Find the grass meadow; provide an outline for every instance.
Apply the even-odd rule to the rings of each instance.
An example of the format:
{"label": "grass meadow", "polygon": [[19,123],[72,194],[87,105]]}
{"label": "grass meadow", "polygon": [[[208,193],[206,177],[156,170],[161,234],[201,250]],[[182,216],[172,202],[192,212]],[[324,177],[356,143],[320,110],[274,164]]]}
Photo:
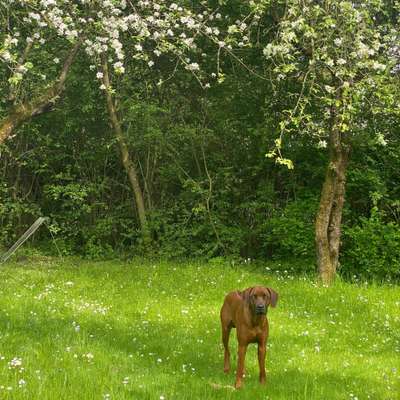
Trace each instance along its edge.
{"label": "grass meadow", "polygon": [[[344,283],[339,281],[331,288],[318,287],[310,278],[293,277],[285,271],[271,272],[267,264],[256,268],[251,265],[236,267],[203,263],[170,263],[135,260],[128,262],[93,262],[69,259],[63,261],[39,259],[23,263],[9,263],[0,267],[0,399],[58,400],[65,399],[155,399],[247,399],[258,400],[325,399],[329,400],[400,399],[400,290],[398,286]],[[256,284],[273,287],[280,295],[277,308],[269,310],[270,334],[267,356],[267,386],[259,386],[257,378],[256,345],[250,345],[246,361],[247,376],[240,391],[233,390],[234,370],[228,375],[223,374],[223,353],[220,341],[219,311],[225,294],[233,289],[243,289]],[[236,339],[234,329],[231,336],[232,366],[236,364]]]}

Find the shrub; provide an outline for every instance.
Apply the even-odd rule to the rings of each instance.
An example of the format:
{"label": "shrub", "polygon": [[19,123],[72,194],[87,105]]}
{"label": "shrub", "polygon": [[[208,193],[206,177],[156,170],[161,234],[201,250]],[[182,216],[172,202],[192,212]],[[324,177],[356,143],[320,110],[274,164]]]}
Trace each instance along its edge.
{"label": "shrub", "polygon": [[314,220],[318,202],[317,197],[308,197],[310,198],[301,199],[291,202],[283,209],[274,211],[271,217],[266,221],[263,235],[266,249],[275,259],[280,258],[291,258],[298,257],[310,259],[314,257],[315,253],[314,238]]}
{"label": "shrub", "polygon": [[378,211],[373,211],[371,218],[361,218],[359,225],[344,229],[342,260],[343,260],[342,273],[345,276],[351,276],[356,275],[364,278],[380,280],[400,280],[400,228],[398,224],[391,222],[388,223],[384,222],[383,217]]}

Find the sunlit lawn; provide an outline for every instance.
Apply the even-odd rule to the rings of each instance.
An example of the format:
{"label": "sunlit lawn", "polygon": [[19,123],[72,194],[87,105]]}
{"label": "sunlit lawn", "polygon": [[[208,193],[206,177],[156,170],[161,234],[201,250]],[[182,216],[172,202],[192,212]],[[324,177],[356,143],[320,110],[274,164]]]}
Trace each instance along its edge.
{"label": "sunlit lawn", "polygon": [[[400,287],[355,285],[338,282],[330,289],[318,287],[310,280],[290,277],[287,273],[272,273],[266,268],[252,269],[252,265],[234,268],[228,266],[190,263],[181,264],[134,261],[129,263],[113,262],[53,261],[44,259],[23,264],[13,263],[0,267],[0,399],[89,399],[285,399],[394,399],[400,399]],[[233,391],[234,371],[228,376],[223,374],[222,349],[220,342],[219,310],[225,293],[236,288],[245,288],[256,284],[270,286],[280,293],[278,308],[268,311],[271,329],[267,358],[268,384],[260,387],[257,380],[256,347],[252,345],[247,355],[247,376],[242,390]],[[232,355],[236,353],[236,339],[234,333],[231,338]]]}

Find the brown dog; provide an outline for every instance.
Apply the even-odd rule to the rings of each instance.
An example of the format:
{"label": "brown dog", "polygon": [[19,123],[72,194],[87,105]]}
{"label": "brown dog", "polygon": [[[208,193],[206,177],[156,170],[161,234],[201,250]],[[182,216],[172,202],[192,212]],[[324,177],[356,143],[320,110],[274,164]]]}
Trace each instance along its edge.
{"label": "brown dog", "polygon": [[249,343],[258,343],[259,378],[260,383],[264,384],[266,380],[265,366],[266,344],[268,337],[269,330],[268,321],[266,317],[267,310],[269,305],[275,307],[278,299],[278,295],[273,289],[260,286],[256,286],[247,289],[242,292],[238,291],[231,292],[226,296],[220,313],[222,328],[222,339],[225,351],[224,354],[224,372],[228,373],[230,369],[230,355],[228,343],[231,329],[237,328],[238,350],[238,364],[236,374],[235,388],[239,389],[242,384],[246,351]]}

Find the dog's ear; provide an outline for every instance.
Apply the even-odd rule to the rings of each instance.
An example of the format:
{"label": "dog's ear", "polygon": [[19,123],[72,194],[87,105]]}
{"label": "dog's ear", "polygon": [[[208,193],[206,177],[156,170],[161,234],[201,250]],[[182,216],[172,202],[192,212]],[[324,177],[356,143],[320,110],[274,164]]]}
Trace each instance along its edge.
{"label": "dog's ear", "polygon": [[276,307],[276,306],[278,299],[278,293],[274,290],[271,288],[267,288],[270,294],[270,303],[272,307]]}
{"label": "dog's ear", "polygon": [[250,287],[241,292],[241,296],[244,301],[248,304],[250,304],[251,297],[251,293],[253,289],[253,287]]}

